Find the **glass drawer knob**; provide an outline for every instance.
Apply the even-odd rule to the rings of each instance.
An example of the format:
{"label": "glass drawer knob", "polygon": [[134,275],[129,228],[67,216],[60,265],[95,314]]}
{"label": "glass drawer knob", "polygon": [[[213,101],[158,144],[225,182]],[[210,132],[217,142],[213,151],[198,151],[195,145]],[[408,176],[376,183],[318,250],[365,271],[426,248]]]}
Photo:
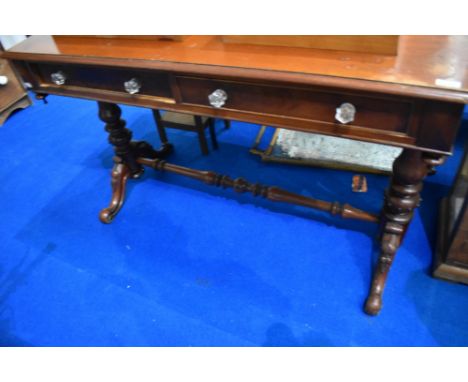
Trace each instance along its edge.
{"label": "glass drawer knob", "polygon": [[339,122],[343,124],[346,124],[350,122],[354,121],[356,110],[355,106],[350,103],[342,103],[336,110],[335,119]]}
{"label": "glass drawer knob", "polygon": [[61,71],[57,71],[59,72],[52,73],[51,76],[51,80],[54,84],[59,85],[61,85],[65,84],[66,78],[65,74]]}
{"label": "glass drawer knob", "polygon": [[216,108],[221,108],[225,103],[228,98],[227,94],[224,90],[220,89],[218,89],[211,93],[208,97],[208,98],[210,105]]}
{"label": "glass drawer knob", "polygon": [[141,87],[141,84],[139,80],[135,78],[132,78],[131,80],[124,82],[124,87],[126,92],[130,94],[134,94],[138,93]]}

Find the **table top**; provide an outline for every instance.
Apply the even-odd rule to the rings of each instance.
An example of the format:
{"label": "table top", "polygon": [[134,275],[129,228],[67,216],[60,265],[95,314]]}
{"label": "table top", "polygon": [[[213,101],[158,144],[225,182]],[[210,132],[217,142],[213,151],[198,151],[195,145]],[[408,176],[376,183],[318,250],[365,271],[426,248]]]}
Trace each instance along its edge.
{"label": "table top", "polygon": [[4,54],[6,58],[59,62],[122,66],[157,69],[167,69],[211,75],[231,75],[332,86],[391,92],[410,96],[425,94],[450,101],[468,103],[468,36],[401,36],[397,56],[390,56],[362,53],[301,48],[265,46],[223,43],[220,36],[195,36],[188,36],[181,41],[118,39],[96,38],[72,36],[34,36],[15,46]]}

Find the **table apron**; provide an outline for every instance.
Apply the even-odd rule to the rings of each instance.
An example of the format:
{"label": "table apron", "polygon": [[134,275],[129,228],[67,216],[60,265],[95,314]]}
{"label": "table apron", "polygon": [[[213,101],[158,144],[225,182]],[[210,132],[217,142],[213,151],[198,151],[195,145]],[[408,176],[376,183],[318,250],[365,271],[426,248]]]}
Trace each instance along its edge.
{"label": "table apron", "polygon": [[[68,96],[156,109],[160,109],[279,127],[292,130],[314,133],[414,149],[446,155],[450,155],[463,112],[464,104],[434,100],[381,94],[343,89],[291,84],[251,81],[243,79],[234,80],[223,78],[197,77],[179,73],[133,69],[129,70],[64,64],[30,63],[14,61],[25,80],[31,82],[34,91],[38,93]],[[342,103],[352,103],[356,108],[356,119],[345,125],[335,120],[335,111]],[[228,95],[227,103],[220,108],[211,107],[207,97],[217,89],[223,89]],[[123,87],[123,81],[132,77],[143,79],[142,90],[140,94],[127,94]],[[63,69],[71,79],[64,85],[55,85],[50,79],[50,72]]]}

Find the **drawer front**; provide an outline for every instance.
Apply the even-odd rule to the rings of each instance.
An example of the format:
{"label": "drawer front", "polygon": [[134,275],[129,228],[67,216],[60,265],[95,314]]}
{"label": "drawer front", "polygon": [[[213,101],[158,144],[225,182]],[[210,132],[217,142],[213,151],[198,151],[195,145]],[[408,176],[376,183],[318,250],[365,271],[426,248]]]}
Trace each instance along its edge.
{"label": "drawer front", "polygon": [[412,103],[356,95],[298,88],[268,86],[257,84],[235,82],[187,77],[176,77],[182,103],[212,107],[207,97],[216,90],[222,88],[228,97],[222,108],[270,115],[296,118],[333,124],[342,124],[335,119],[336,109],[344,103],[351,103],[356,109],[354,121],[346,124],[346,126],[353,126],[406,134],[408,129],[408,123],[412,108]]}
{"label": "drawer front", "polygon": [[[90,67],[78,65],[42,64],[37,64],[36,69],[39,75],[41,84],[64,87],[71,86],[93,89],[114,91],[126,93],[124,83],[133,79],[137,79],[141,86],[137,94],[154,96],[172,98],[172,93],[168,76],[165,72],[101,67]],[[52,74],[61,72],[65,77],[65,82],[61,85],[55,84],[52,80]]]}

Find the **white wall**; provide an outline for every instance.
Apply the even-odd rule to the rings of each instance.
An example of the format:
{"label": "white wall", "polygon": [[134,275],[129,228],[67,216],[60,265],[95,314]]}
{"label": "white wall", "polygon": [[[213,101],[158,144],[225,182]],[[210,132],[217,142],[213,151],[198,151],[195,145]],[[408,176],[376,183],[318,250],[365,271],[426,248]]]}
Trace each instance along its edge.
{"label": "white wall", "polygon": [[26,39],[26,35],[0,35],[0,41],[3,46],[4,49],[7,50],[13,46]]}

